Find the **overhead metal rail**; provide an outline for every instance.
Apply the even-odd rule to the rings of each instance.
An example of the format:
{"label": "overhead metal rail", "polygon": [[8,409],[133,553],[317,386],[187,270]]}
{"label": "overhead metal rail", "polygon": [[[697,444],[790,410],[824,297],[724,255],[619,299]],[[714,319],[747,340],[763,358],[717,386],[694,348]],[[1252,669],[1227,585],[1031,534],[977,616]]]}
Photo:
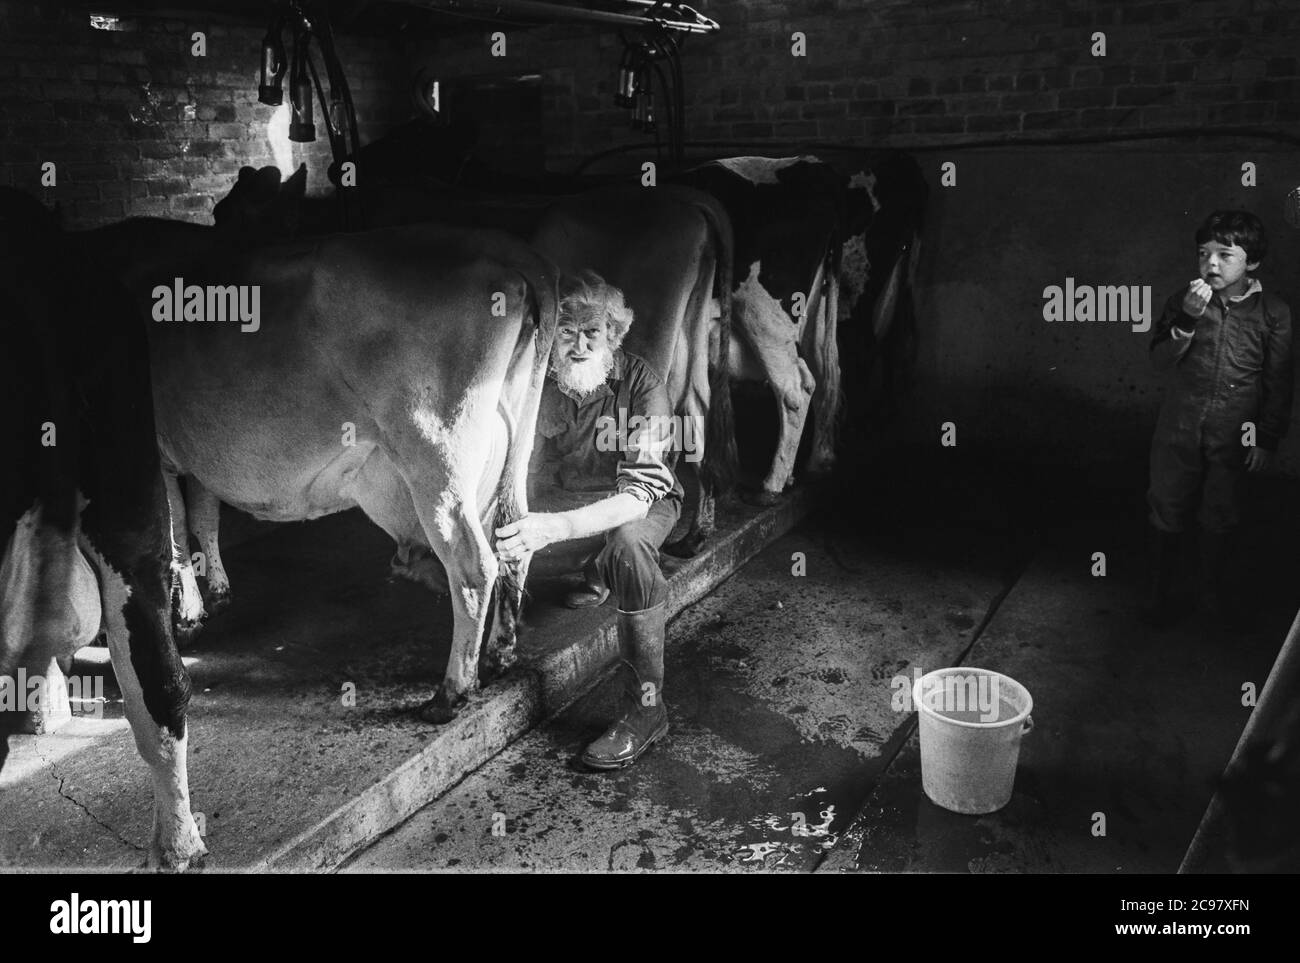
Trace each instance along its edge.
{"label": "overhead metal rail", "polygon": [[715,33],[721,28],[719,24],[685,4],[661,2],[654,0],[617,0],[627,7],[645,9],[646,13],[623,13],[594,7],[542,2],[538,0],[396,0],[401,3],[433,11],[479,16],[488,19],[519,15],[547,20],[607,24],[626,27],[655,26],[686,33],[704,34]]}

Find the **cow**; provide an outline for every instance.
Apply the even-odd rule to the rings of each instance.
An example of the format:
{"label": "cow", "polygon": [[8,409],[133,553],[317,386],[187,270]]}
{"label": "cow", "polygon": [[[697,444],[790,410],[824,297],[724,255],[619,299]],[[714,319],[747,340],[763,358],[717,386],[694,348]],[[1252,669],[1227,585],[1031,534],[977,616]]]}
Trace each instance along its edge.
{"label": "cow", "polygon": [[[155,797],[148,864],[184,870],[207,854],[190,809],[186,776],[190,682],[170,630],[167,508],[155,437],[146,333],[126,292],[92,260],[84,259],[38,202],[11,189],[0,189],[0,390],[5,394],[0,490],[3,508],[3,560],[0,564],[0,677],[10,686],[20,671],[40,677],[54,659],[64,666],[75,650],[104,632],[137,747],[153,776]],[[0,711],[0,768],[8,752],[8,738],[23,722],[14,711]]]}
{"label": "cow", "polygon": [[[480,642],[489,610],[494,622],[481,656],[484,673],[496,674],[512,665],[525,562],[499,565],[491,547],[492,531],[527,512],[526,473],[545,370],[556,323],[558,276],[553,266],[510,235],[429,224],[242,249],[226,245],[205,226],[138,219],[85,233],[88,247],[111,256],[147,322],[159,445],[177,533],[185,532],[177,477],[187,474],[210,505],[211,541],[204,540],[210,571],[220,570],[215,511],[218,500],[274,522],[304,520],[359,506],[405,550],[430,550],[447,573],[454,619],[451,655],[441,684],[419,712],[426,722],[447,723],[478,684]],[[228,303],[225,318],[191,318],[210,305]]]}
{"label": "cow", "polygon": [[[838,337],[842,365],[856,376],[845,383],[843,423],[861,434],[898,416],[902,395],[909,389],[916,362],[919,337],[913,295],[921,251],[928,187],[916,159],[901,151],[822,151],[818,153],[844,177],[848,189],[846,237],[841,256]],[[862,438],[853,439],[860,451]]]}
{"label": "cow", "polygon": [[[675,177],[672,188],[608,187],[558,200],[538,195],[466,195],[429,184],[398,183],[371,189],[366,207],[369,221],[413,223],[433,218],[460,224],[489,224],[526,237],[567,270],[593,268],[625,291],[638,318],[627,348],[647,357],[668,382],[679,414],[698,416],[708,411],[702,496],[687,536],[667,549],[675,555],[693,555],[712,528],[712,493],[729,481],[736,462],[728,390],[720,390],[722,366],[708,363],[706,326],[690,293],[700,287],[694,251],[704,236],[736,237],[735,270],[724,256],[718,266],[732,273],[731,302],[717,336],[731,378],[765,380],[778,396],[780,419],[777,453],[755,500],[771,504],[791,482],[806,415],[814,409],[809,473],[823,473],[833,465],[842,399],[837,343],[843,336],[850,346],[850,362],[865,374],[894,342],[905,352],[914,347],[910,286],[916,262],[924,184],[909,157],[890,153],[851,157],[834,168],[814,157],[724,158]],[[241,225],[240,208],[252,209],[260,231],[271,236],[320,228],[334,216],[333,203],[302,200],[303,168],[284,185],[292,203],[275,194],[280,173],[269,167],[260,172],[245,168],[229,199],[214,212],[218,220]],[[210,593],[220,602],[228,591],[216,549],[216,502],[198,487],[191,512],[208,557]],[[397,555],[393,570],[439,588],[442,582],[418,553]],[[711,205],[699,192],[682,208],[682,185],[693,185],[715,200]],[[737,231],[701,227],[700,217],[714,225],[739,223]],[[850,418],[855,424],[867,422],[860,399]],[[186,594],[201,614],[197,587]],[[678,217],[697,220],[682,231]],[[885,375],[893,376],[898,365],[884,365]],[[383,179],[368,168],[370,182]]]}
{"label": "cow", "polygon": [[834,458],[834,433],[840,405],[840,373],[836,339],[841,248],[844,240],[845,187],[839,174],[813,157],[730,157],[699,165],[673,178],[674,183],[688,184],[714,196],[730,216],[735,237],[731,324],[735,331],[727,367],[732,381],[753,380],[765,382],[777,396],[778,423],[776,454],[754,501],[773,505],[792,482],[796,457],[809,410],[815,401],[812,471],[828,471]]}
{"label": "cow", "polygon": [[[614,185],[563,198],[538,195],[461,195],[427,187],[391,186],[370,191],[366,212],[368,221],[419,223],[432,219],[462,225],[487,224],[525,238],[563,272],[591,268],[624,291],[637,320],[624,347],[644,357],[665,380],[677,413],[701,425],[700,446],[690,457],[698,469],[699,500],[685,536],[666,548],[672,555],[693,556],[715,528],[714,495],[729,486],[735,472],[736,454],[730,401],[723,364],[729,345],[729,300],[732,233],[726,213],[710,195],[674,185],[650,190]],[[230,195],[213,211],[220,228],[242,236],[284,237],[298,231],[312,232],[332,223],[333,205],[302,198],[303,169],[280,185],[278,170],[244,168]],[[207,554],[210,596],[222,601],[229,595],[216,543],[217,501],[191,480],[191,519],[202,520],[195,532]],[[416,550],[394,558],[393,571],[440,590],[443,582]],[[202,614],[202,604],[196,585],[183,594],[191,600],[182,617],[190,625]]]}
{"label": "cow", "polygon": [[910,287],[920,227],[913,201],[920,179],[905,183],[897,172],[908,164],[897,155],[867,158],[888,172],[886,203],[879,201],[876,171],[859,157],[850,158],[852,174],[811,155],[774,157],[728,157],[706,162],[673,177],[672,182],[694,186],[715,196],[730,216],[736,239],[733,302],[734,333],[729,369],[733,381],[764,381],[777,397],[778,422],[776,453],[753,501],[771,505],[792,482],[807,417],[812,416],[807,474],[823,475],[833,467],[844,403],[839,346],[842,337],[854,347],[849,354],[855,370],[875,345],[914,332],[905,324],[895,327],[895,319],[910,317]]}

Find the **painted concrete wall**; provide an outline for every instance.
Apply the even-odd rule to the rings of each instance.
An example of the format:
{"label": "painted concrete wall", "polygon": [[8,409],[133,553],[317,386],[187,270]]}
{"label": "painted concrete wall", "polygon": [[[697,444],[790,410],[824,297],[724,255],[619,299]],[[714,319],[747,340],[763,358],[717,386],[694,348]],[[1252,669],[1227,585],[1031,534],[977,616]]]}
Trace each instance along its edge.
{"label": "painted concrete wall", "polygon": [[[1224,149],[1171,143],[1168,147],[1070,147],[928,152],[920,157],[933,193],[918,280],[920,356],[906,433],[910,439],[939,438],[940,421],[958,423],[958,445],[983,445],[1014,455],[1018,450],[1077,464],[1103,478],[1130,474],[1135,458],[1144,460],[1164,383],[1148,362],[1149,334],[1136,334],[1127,323],[1046,322],[1043,317],[1043,289],[1073,276],[1079,285],[1151,285],[1153,315],[1172,291],[1186,286],[1196,275],[1194,231],[1205,216],[1218,207],[1242,207],[1262,217],[1271,246],[1259,276],[1262,283],[1300,309],[1300,231],[1287,225],[1282,215],[1285,195],[1300,184],[1300,153],[1265,144]],[[1279,468],[1290,476],[1300,476],[1300,423],[1280,448]],[[941,186],[940,164],[957,163],[957,186]],[[1258,187],[1242,187],[1242,163],[1256,163]]]}

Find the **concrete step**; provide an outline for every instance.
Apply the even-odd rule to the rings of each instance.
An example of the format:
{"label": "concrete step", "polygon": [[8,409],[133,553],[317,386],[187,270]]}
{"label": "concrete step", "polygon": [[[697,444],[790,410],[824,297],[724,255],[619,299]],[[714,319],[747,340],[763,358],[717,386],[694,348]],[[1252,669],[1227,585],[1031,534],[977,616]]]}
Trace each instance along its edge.
{"label": "concrete step", "polygon": [[[434,729],[411,714],[440,680],[449,648],[450,612],[444,601],[417,585],[386,580],[392,542],[358,513],[346,513],[309,523],[281,526],[271,535],[240,545],[226,558],[235,596],[233,607],[214,617],[185,655],[196,690],[190,713],[190,779],[193,807],[205,834],[212,868],[328,870],[432,800],[584,691],[616,655],[613,605],[579,613],[558,604],[566,583],[544,578],[532,580],[518,668],[474,695],[453,724]],[[128,869],[140,864],[149,838],[153,792],[122,713],[119,693],[102,650],[82,650],[71,674],[101,678],[106,697],[101,718],[78,717],[56,735],[11,738],[11,758],[0,781],[0,864],[7,867]],[[766,511],[732,503],[719,511],[719,534],[690,562],[668,561],[671,614],[699,600],[807,512],[815,495],[804,489]],[[355,687],[355,705],[345,704],[346,685]]]}

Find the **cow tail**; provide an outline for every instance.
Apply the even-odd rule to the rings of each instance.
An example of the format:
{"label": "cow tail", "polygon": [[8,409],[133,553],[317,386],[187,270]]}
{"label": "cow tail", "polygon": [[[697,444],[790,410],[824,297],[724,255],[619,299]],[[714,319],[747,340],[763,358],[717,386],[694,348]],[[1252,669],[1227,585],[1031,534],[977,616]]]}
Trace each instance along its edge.
{"label": "cow tail", "polygon": [[825,407],[823,416],[827,434],[826,443],[832,452],[837,452],[845,411],[845,398],[843,389],[838,327],[839,299],[842,253],[842,242],[838,240],[833,243],[825,261],[825,276],[822,297],[822,308],[825,325],[821,361],[821,370],[826,373],[822,403]]}
{"label": "cow tail", "polygon": [[735,437],[734,419],[728,370],[732,319],[733,262],[734,246],[731,224],[724,210],[717,204],[701,204],[700,209],[708,221],[717,244],[717,279],[721,312],[719,319],[718,357],[710,359],[710,402],[706,425],[704,457],[700,466],[701,481],[717,494],[730,490],[736,478],[739,460]]}
{"label": "cow tail", "polygon": [[[27,575],[0,586],[0,592],[22,592],[5,600],[12,614],[9,635],[0,626],[0,675],[12,675],[17,666],[44,653],[54,653],[65,615],[76,560],[80,507],[76,479],[79,446],[79,424],[76,405],[77,387],[67,369],[80,347],[64,322],[61,299],[66,293],[57,270],[66,266],[67,244],[51,214],[35,199],[16,191],[0,188],[0,255],[7,265],[0,291],[9,308],[0,319],[0,401],[6,410],[7,425],[0,434],[0,445],[17,458],[0,477],[0,505],[11,517],[0,520],[0,558],[8,557],[12,572]],[[38,445],[35,427],[48,420],[57,426],[58,445]],[[35,390],[22,388],[24,379],[13,377],[20,364],[36,384]],[[0,724],[0,759],[4,755],[3,729]]]}
{"label": "cow tail", "polygon": [[[518,520],[528,512],[526,491],[527,473],[534,440],[535,428],[550,355],[558,322],[559,292],[559,270],[548,264],[545,269],[526,276],[535,325],[535,353],[528,388],[518,411],[510,411],[503,398],[503,408],[510,434],[507,454],[497,491],[496,528]],[[522,592],[522,586],[513,584],[514,572],[510,566],[502,566],[500,577],[514,593]]]}

